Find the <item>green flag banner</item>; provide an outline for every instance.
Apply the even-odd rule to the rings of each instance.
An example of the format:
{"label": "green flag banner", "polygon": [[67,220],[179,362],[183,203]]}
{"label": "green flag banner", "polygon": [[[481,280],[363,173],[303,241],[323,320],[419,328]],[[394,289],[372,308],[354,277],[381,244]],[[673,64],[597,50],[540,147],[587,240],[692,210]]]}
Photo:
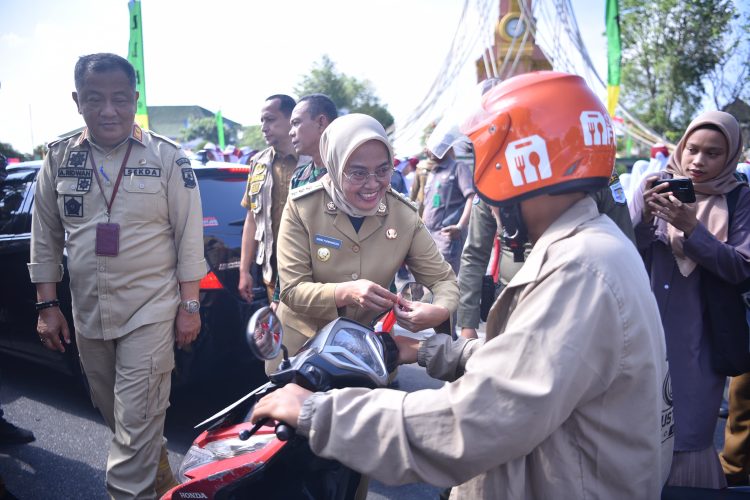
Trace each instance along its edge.
{"label": "green flag banner", "polygon": [[618,0],[606,0],[606,31],[608,43],[608,89],[607,104],[609,115],[614,116],[619,96],[620,82],[621,47],[620,38],[619,11]]}
{"label": "green flag banner", "polygon": [[216,122],[218,138],[219,147],[223,153],[225,147],[225,142],[224,133],[223,118],[221,110],[218,110],[216,114]]}
{"label": "green flag banner", "polygon": [[139,93],[135,119],[137,124],[143,128],[149,129],[146,94],[144,64],[143,47],[142,26],[141,5],[140,0],[129,0],[128,4],[130,24],[130,35],[128,57],[129,62],[134,66],[136,75],[136,88]]}

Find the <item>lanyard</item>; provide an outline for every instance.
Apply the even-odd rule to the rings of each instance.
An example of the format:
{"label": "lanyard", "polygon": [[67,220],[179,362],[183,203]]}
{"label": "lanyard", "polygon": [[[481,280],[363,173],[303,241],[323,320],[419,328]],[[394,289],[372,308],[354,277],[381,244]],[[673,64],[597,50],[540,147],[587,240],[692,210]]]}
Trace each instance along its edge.
{"label": "lanyard", "polygon": [[133,142],[130,140],[116,180],[110,201],[108,201],[104,192],[99,175],[97,171],[95,163],[93,159],[93,152],[89,146],[89,149],[92,166],[96,180],[103,198],[107,207],[105,213],[109,222],[111,212],[111,208],[113,204],[123,175],[124,168],[129,158]]}

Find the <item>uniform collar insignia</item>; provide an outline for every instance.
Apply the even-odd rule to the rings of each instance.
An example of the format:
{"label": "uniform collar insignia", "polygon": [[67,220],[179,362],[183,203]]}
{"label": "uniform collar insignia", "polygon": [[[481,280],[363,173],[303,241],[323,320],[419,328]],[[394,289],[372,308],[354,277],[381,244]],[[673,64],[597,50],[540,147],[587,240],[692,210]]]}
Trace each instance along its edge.
{"label": "uniform collar insignia", "polygon": [[142,144],[143,144],[143,132],[140,126],[139,125],[134,123],[132,132],[131,137],[132,138],[138,142]]}
{"label": "uniform collar insignia", "polygon": [[84,128],[83,132],[81,134],[78,139],[75,143],[76,146],[80,146],[84,144],[84,142],[88,141],[89,136],[88,129],[89,128]]}

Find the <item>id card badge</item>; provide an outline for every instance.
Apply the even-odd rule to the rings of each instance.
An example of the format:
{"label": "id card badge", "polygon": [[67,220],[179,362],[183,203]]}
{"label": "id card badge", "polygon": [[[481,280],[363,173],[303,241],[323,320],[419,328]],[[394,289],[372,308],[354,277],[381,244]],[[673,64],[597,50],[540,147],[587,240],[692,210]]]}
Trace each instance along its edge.
{"label": "id card badge", "polygon": [[96,229],[95,253],[99,256],[117,256],[119,252],[119,238],[120,226],[116,223],[98,223]]}
{"label": "id card badge", "polygon": [[439,193],[437,193],[433,195],[432,204],[433,208],[437,208],[441,206],[441,197]]}

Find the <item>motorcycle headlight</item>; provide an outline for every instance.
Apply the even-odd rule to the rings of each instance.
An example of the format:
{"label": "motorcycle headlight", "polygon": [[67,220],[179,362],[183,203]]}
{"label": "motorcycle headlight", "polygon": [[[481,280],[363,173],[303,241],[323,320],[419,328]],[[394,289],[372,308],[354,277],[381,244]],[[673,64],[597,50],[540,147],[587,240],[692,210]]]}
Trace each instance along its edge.
{"label": "motorcycle headlight", "polygon": [[192,445],[186,454],[179,469],[179,477],[182,483],[191,479],[187,474],[192,470],[204,466],[210,463],[256,451],[267,445],[271,440],[275,438],[275,434],[271,433],[267,434],[255,434],[245,441],[235,437],[213,441],[208,443],[203,447]]}
{"label": "motorcycle headlight", "polygon": [[[386,376],[386,371],[383,362],[383,356],[382,347],[374,339],[374,335],[369,331],[351,328],[342,328],[335,332],[333,337],[328,344],[332,347],[337,347],[344,350],[354,357],[358,363],[371,370],[379,376]],[[352,361],[351,357],[348,361]]]}

